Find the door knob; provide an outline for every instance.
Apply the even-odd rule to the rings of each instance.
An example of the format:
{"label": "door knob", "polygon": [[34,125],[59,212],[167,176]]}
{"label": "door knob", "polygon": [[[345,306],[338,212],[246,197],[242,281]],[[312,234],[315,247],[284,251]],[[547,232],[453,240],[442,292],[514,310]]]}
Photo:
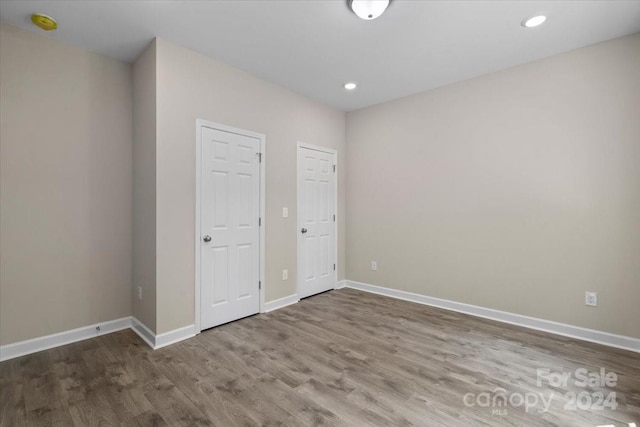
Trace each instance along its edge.
{"label": "door knob", "polygon": [[208,235],[205,235],[203,238],[204,242],[209,242],[213,239]]}
{"label": "door knob", "polygon": [[308,230],[306,228],[302,228],[301,231],[302,235],[303,234],[307,233]]}

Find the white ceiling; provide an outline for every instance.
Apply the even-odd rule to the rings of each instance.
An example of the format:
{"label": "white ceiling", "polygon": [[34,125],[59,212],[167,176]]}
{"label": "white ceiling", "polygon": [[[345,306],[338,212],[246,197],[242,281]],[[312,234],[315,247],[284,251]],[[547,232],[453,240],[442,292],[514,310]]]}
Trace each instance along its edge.
{"label": "white ceiling", "polygon": [[[53,1],[1,0],[0,19],[15,25],[44,33],[30,24],[29,15],[37,11],[57,18],[60,28],[49,36],[122,60],[133,62],[155,35],[187,47],[345,111],[352,110],[437,87],[577,48],[640,31],[640,1],[439,1],[393,0],[385,14],[373,21],[362,21],[348,9],[346,0],[294,1],[259,0],[253,1],[110,1],[88,0]],[[548,16],[548,21],[539,28],[527,29],[521,26],[523,18],[542,13]],[[341,86],[352,79],[360,84],[356,91],[348,94]]]}

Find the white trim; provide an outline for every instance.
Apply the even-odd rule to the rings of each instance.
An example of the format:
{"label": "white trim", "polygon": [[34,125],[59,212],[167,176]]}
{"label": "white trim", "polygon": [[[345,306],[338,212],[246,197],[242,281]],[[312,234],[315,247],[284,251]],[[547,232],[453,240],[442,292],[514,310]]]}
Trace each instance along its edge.
{"label": "white trim", "polygon": [[314,145],[299,141],[297,143],[297,148],[303,148],[326,153],[331,154],[336,154],[337,156],[337,150],[330,148]]}
{"label": "white trim", "polygon": [[[284,297],[276,300],[270,301],[265,304],[265,308],[264,313],[271,312],[284,307],[298,303],[300,301],[299,297],[297,293]],[[347,287],[347,280],[341,280],[343,281],[338,281],[334,287],[334,289],[341,289]]]}
{"label": "white trim", "polygon": [[190,325],[172,330],[161,334],[156,334],[136,318],[132,316],[131,323],[131,329],[147,343],[154,350],[194,337],[196,335],[195,330],[195,325]]}
{"label": "white trim", "polygon": [[[344,280],[336,283],[335,289],[350,288],[412,302],[458,312],[541,331],[640,353],[640,339],[580,327],[502,311],[408,292],[349,280]],[[161,348],[192,337],[196,335],[195,325],[186,326],[156,336],[148,327],[134,317],[126,317],[10,344],[0,347],[0,362],[114,332],[130,328],[138,335],[153,349]],[[264,312],[269,312],[300,302],[297,293],[266,303]],[[100,331],[95,330],[99,325]]]}
{"label": "white trim", "polygon": [[196,335],[195,330],[195,325],[192,324],[181,328],[175,329],[171,331],[165,333],[159,334],[155,336],[155,344],[154,349],[158,349],[193,337]]}
{"label": "white trim", "polygon": [[260,312],[263,312],[265,308],[265,301],[266,295],[265,291],[266,285],[265,275],[266,269],[266,136],[262,134],[255,134],[259,135],[260,141],[261,160],[260,167],[260,215],[261,219],[260,236],[259,235],[260,241],[259,279],[261,283],[261,287],[259,292],[260,296]]}
{"label": "white trim", "polygon": [[640,352],[640,339],[585,328],[561,323],[478,306],[442,299],[394,289],[359,282],[347,280],[347,287],[376,294],[467,314],[488,319],[563,336],[636,352]]}
{"label": "white trim", "polygon": [[335,204],[334,202],[335,210],[335,219],[334,223],[335,243],[335,260],[334,281],[338,282],[338,273],[340,266],[338,261],[339,251],[339,234],[338,225],[339,217],[338,213],[339,209],[339,179],[338,164],[339,166],[338,157],[338,150],[332,150],[334,154],[335,166]]}
{"label": "white trim", "polygon": [[155,333],[149,329],[149,328],[136,318],[132,316],[131,325],[131,329],[139,336],[153,349],[155,349]]}
{"label": "white trim", "polygon": [[[38,352],[92,338],[126,329],[130,329],[143,339],[145,343],[155,350],[195,336],[195,326],[191,325],[173,330],[165,333],[156,335],[145,325],[132,316],[90,325],[75,329],[27,340],[0,346],[0,362]],[[100,331],[95,330],[100,326]]]}
{"label": "white trim", "polygon": [[192,325],[195,334],[199,334],[201,330],[200,322],[201,318],[200,307],[200,293],[201,289],[200,278],[200,265],[201,247],[200,238],[201,234],[200,227],[200,212],[201,206],[200,202],[201,174],[202,165],[201,152],[202,143],[201,136],[201,127],[207,127],[223,131],[256,138],[260,141],[261,162],[260,165],[260,215],[261,219],[260,236],[260,242],[259,279],[262,285],[259,291],[259,312],[264,312],[265,302],[265,258],[266,202],[266,135],[233,127],[201,119],[196,119],[196,148],[195,152],[196,158],[195,197],[196,201],[195,208],[195,257],[194,306],[194,325]]}
{"label": "white trim", "polygon": [[200,325],[200,309],[201,279],[200,281],[201,270],[200,266],[201,250],[200,235],[201,237],[200,226],[201,202],[200,204],[201,182],[202,164],[201,151],[202,147],[201,134],[202,123],[200,119],[196,119],[196,136],[195,159],[196,163],[195,168],[195,231],[194,235],[195,253],[195,257],[194,264],[195,268],[194,289],[194,321],[196,333],[201,332]]}
{"label": "white trim", "polygon": [[297,294],[291,294],[293,295],[286,296],[282,298],[267,302],[265,305],[264,313],[268,313],[287,306],[295,304],[299,302],[299,298]]}
{"label": "white trim", "polygon": [[[0,347],[0,362],[29,354],[76,342],[106,334],[126,329],[131,327],[131,317],[126,317],[118,319],[94,324],[74,329],[6,345]],[[95,330],[99,327],[100,331]]]}
{"label": "white trim", "polygon": [[[338,159],[338,151],[335,149],[324,147],[314,145],[298,141],[296,151],[296,209],[297,213],[296,222],[296,264],[298,263],[300,247],[300,238],[297,233],[301,226],[299,222],[299,217],[298,200],[301,193],[299,171],[299,166],[297,163],[298,153],[301,148],[332,154],[334,158],[335,168],[335,181],[334,202],[335,212],[334,231],[335,261],[334,279],[338,284],[338,273],[340,266],[338,261],[339,247],[339,243],[338,225],[339,217],[338,213],[339,209],[339,199],[338,194],[339,190]],[[299,277],[300,271],[297,267],[298,272],[296,279],[296,293],[300,294],[299,284],[303,280]]]}

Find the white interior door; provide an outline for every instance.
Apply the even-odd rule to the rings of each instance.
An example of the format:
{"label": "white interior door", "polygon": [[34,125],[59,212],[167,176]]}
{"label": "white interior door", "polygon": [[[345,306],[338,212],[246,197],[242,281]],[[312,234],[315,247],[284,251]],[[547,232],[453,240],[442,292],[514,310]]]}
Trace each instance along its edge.
{"label": "white interior door", "polygon": [[260,268],[260,154],[261,142],[258,138],[201,126],[200,241],[200,330],[206,329],[259,312],[260,297],[259,292]]}
{"label": "white interior door", "polygon": [[299,298],[302,298],[332,289],[336,284],[336,181],[336,153],[330,150],[324,151],[320,148],[316,149],[302,146],[298,146],[297,166],[298,172],[298,201],[297,205],[298,225],[298,276],[297,285]]}

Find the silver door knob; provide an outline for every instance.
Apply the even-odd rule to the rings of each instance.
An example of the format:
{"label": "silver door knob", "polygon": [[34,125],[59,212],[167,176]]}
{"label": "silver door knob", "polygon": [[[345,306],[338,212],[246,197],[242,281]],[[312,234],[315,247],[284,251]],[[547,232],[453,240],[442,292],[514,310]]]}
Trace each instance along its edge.
{"label": "silver door knob", "polygon": [[307,233],[308,230],[306,228],[302,228],[301,231],[302,235],[303,234]]}
{"label": "silver door knob", "polygon": [[205,235],[203,238],[203,241],[206,242],[210,242],[212,239],[209,235]]}

